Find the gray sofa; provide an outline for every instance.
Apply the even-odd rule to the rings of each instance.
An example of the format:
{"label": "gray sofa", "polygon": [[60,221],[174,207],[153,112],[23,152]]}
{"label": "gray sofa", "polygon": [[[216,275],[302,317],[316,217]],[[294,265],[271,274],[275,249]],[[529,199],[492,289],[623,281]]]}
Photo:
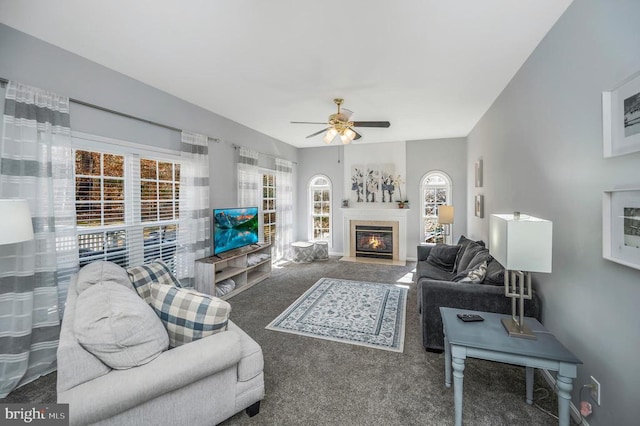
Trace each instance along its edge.
{"label": "gray sofa", "polygon": [[[129,368],[112,369],[79,343],[75,321],[87,307],[82,305],[87,286],[82,280],[82,271],[71,280],[59,342],[57,388],[59,403],[68,403],[70,408],[70,425],[130,425],[165,424],[210,425],[216,424],[244,409],[251,417],[257,413],[264,394],[263,355],[260,346],[243,331],[229,320],[226,330],[167,350],[169,342],[166,338],[161,343],[163,349],[151,360]],[[132,286],[123,293],[139,297]],[[142,307],[152,309],[144,302]],[[106,276],[105,282],[114,280]]]}
{"label": "gray sofa", "polygon": [[[492,258],[482,241],[472,241],[461,235],[457,245],[433,244],[422,244],[417,246],[417,265],[415,279],[418,296],[417,300],[424,348],[430,351],[442,351],[444,347],[444,338],[439,307],[449,307],[506,314],[511,314],[511,299],[504,296],[504,269],[497,260]],[[532,300],[525,300],[525,315],[540,319],[541,309],[541,302],[534,289]]]}

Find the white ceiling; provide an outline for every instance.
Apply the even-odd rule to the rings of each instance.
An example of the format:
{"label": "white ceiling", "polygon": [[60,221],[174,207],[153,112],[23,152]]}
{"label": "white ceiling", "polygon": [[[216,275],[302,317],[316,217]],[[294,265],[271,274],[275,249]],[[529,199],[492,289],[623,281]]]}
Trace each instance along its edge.
{"label": "white ceiling", "polygon": [[459,137],[467,135],[563,12],[573,0],[321,0],[181,0],[0,0],[0,22],[122,73],[268,135],[298,147],[322,146],[322,135],[306,140],[305,136],[323,128],[319,125],[289,124],[290,121],[325,121],[335,110],[332,98],[343,97],[355,120],[390,120],[389,129],[360,128],[363,138],[355,143]]}

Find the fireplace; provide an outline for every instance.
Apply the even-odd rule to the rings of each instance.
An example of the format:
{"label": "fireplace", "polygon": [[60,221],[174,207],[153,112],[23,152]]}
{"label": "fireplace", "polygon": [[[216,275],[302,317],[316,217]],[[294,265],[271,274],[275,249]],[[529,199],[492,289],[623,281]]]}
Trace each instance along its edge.
{"label": "fireplace", "polygon": [[355,225],[355,253],[356,257],[366,257],[386,259],[393,259],[393,226]]}
{"label": "fireplace", "polygon": [[398,222],[385,220],[349,220],[349,255],[350,259],[363,261],[376,262],[393,262],[398,261],[400,252],[399,245],[399,241]]}

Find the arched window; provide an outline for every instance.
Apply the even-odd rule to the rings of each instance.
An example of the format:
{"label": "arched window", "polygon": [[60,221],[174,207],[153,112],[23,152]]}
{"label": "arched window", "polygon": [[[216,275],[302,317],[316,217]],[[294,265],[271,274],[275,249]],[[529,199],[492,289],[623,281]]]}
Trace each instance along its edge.
{"label": "arched window", "polygon": [[309,239],[313,241],[326,241],[331,243],[331,231],[332,227],[331,212],[331,182],[329,178],[323,175],[318,175],[311,178],[309,182],[309,196],[310,226]]}
{"label": "arched window", "polygon": [[421,218],[423,235],[422,240],[426,242],[435,243],[441,242],[451,244],[452,238],[450,231],[447,236],[447,229],[438,223],[438,207],[441,205],[452,205],[452,185],[450,177],[446,173],[439,171],[433,171],[428,173],[422,178],[421,185],[421,197],[422,207]]}

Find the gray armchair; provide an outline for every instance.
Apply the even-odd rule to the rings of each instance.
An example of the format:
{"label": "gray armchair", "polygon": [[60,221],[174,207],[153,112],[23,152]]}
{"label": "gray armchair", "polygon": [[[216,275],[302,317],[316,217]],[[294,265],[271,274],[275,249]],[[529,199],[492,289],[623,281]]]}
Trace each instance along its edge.
{"label": "gray armchair", "polygon": [[264,395],[263,358],[261,347],[243,331],[230,321],[227,330],[165,351],[148,363],[128,369],[111,369],[80,345],[74,329],[78,298],[78,279],[76,275],[70,285],[60,338],[58,353],[58,403],[70,403],[70,425],[98,424],[102,425],[165,424],[211,425],[221,422],[244,408],[251,417],[258,413],[260,402]]}

